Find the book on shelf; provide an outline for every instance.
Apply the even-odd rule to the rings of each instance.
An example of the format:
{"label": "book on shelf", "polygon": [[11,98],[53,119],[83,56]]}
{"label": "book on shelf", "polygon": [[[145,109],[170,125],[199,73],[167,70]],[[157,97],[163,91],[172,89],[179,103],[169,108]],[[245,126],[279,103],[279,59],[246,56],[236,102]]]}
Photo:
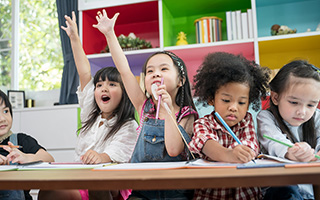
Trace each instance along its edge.
{"label": "book on shelf", "polygon": [[229,40],[233,40],[232,35],[232,26],[231,22],[232,24],[231,17],[231,11],[227,11],[226,14],[226,19],[227,35],[227,39]]}
{"label": "book on shelf", "polygon": [[247,9],[247,13],[248,25],[248,38],[252,38],[254,37],[253,28],[253,20],[252,9]]}
{"label": "book on shelf", "polygon": [[242,29],[241,27],[242,33],[242,39],[248,39],[248,22],[247,13],[245,12],[243,13],[241,13],[241,25]]}
{"label": "book on shelf", "polygon": [[228,40],[235,40],[248,39],[253,38],[253,21],[252,10],[247,8],[247,12],[241,12],[240,10],[232,11],[227,11],[226,14],[226,20],[227,34]]}
{"label": "book on shelf", "polygon": [[232,38],[233,40],[237,40],[237,30],[236,19],[236,15],[235,11],[232,11],[231,14],[231,19],[232,33]]}
{"label": "book on shelf", "polygon": [[237,34],[237,38],[238,40],[242,39],[242,31],[241,16],[241,12],[242,11],[238,10],[234,12],[236,12],[236,20]]}

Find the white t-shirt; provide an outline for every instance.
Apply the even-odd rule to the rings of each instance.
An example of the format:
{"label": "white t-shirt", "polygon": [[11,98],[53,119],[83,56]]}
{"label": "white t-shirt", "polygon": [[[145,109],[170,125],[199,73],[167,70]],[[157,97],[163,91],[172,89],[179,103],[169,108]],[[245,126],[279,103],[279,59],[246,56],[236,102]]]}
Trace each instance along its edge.
{"label": "white t-shirt", "polygon": [[[111,129],[110,126],[114,124],[118,116],[114,116],[113,118],[109,120],[101,118],[101,115],[100,115],[89,130],[80,132],[78,138],[75,151],[75,162],[81,162],[80,157],[81,156],[91,149],[99,153],[106,153],[110,158],[114,162],[128,162],[130,159],[136,142],[137,136],[136,129],[138,126],[137,122],[133,120],[127,122],[111,137],[104,141],[104,139]],[[81,112],[80,116],[82,122],[86,121],[94,106],[94,89],[93,79],[87,84],[82,92],[79,85],[77,93]],[[105,123],[99,127],[100,122]]]}

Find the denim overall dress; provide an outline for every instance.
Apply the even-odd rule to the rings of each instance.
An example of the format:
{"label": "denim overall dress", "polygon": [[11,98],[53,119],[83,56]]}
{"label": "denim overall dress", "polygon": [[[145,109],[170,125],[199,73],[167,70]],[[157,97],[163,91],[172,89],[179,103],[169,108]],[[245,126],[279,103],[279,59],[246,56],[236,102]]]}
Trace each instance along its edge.
{"label": "denim overall dress", "polygon": [[[171,162],[178,161],[187,160],[189,156],[189,152],[187,146],[181,155],[174,157],[169,156],[165,148],[164,139],[164,127],[165,121],[158,119],[156,122],[154,118],[145,117],[134,151],[131,158],[131,163],[148,162]],[[150,190],[148,191],[133,191],[130,197],[134,197],[140,199],[188,199],[192,198],[193,194],[193,190]],[[182,126],[178,126],[186,141],[188,144],[191,140],[191,139]],[[148,112],[152,105],[149,101],[147,101],[143,112]]]}
{"label": "denim overall dress", "polygon": [[[0,190],[0,199],[3,200],[24,200],[25,198],[24,191],[22,190]],[[9,141],[11,142],[15,145],[18,145],[17,136],[18,135],[14,133],[10,136]],[[10,161],[10,165],[16,165],[16,163],[11,163]]]}

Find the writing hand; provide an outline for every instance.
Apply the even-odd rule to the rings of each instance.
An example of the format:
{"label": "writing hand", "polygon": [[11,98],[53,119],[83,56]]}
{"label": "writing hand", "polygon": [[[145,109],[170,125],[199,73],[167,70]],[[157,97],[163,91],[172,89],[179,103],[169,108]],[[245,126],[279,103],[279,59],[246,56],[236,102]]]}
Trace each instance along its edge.
{"label": "writing hand", "polygon": [[256,156],[255,152],[250,148],[244,145],[238,145],[233,149],[233,153],[236,158],[240,161],[244,163],[249,162],[255,158]]}

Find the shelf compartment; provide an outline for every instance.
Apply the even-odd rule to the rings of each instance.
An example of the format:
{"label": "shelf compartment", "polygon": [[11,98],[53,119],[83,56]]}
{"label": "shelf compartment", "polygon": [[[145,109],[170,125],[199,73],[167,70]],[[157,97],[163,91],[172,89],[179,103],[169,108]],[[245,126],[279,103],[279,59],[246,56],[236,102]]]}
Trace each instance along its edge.
{"label": "shelf compartment", "polygon": [[197,70],[201,65],[205,57],[206,56],[210,53],[217,52],[221,51],[224,52],[232,53],[237,55],[240,54],[247,58],[249,60],[254,60],[255,56],[254,55],[254,46],[253,42],[247,42],[245,43],[239,43],[222,45],[210,46],[197,46],[199,47],[194,46],[193,48],[164,48],[173,52],[178,56],[185,62],[187,69],[190,82],[193,83],[193,78],[196,73]]}
{"label": "shelf compartment", "polygon": [[272,69],[278,69],[293,60],[298,59],[302,59],[306,60],[316,66],[320,67],[320,45],[319,47],[320,41],[320,35],[311,35],[311,36],[288,38],[285,38],[273,40],[259,41],[260,63],[262,66],[266,66]]}
{"label": "shelf compartment", "polygon": [[269,1],[261,0],[256,0],[257,14],[258,37],[271,36],[271,28],[273,24],[285,25],[292,29],[297,29],[297,33],[302,33],[307,31],[307,29],[312,29],[310,30],[314,32],[320,21],[320,14],[319,10],[320,6],[320,1],[318,0],[267,0]]}
{"label": "shelf compartment", "polygon": [[240,10],[245,13],[251,6],[251,1],[249,0],[242,1],[236,0],[215,1],[201,0],[194,1],[192,0],[162,0],[163,20],[163,31],[164,47],[175,46],[177,39],[177,35],[181,30],[187,34],[187,40],[189,44],[196,44],[196,32],[194,22],[197,19],[206,16],[215,16],[220,18],[223,20],[221,25],[222,33],[222,40],[227,40],[226,25],[226,17],[225,11],[231,11]]}
{"label": "shelf compartment", "polygon": [[[128,60],[129,65],[132,71],[135,76],[139,76],[142,71],[143,66],[148,57],[154,53],[160,51],[160,49],[156,48],[154,49],[137,50],[133,51],[126,51],[125,54]],[[113,61],[110,53],[104,53],[100,54],[90,55],[88,57],[90,63],[92,76],[93,75],[99,70],[104,67],[111,67],[109,66],[115,67],[115,65]]]}
{"label": "shelf compartment", "polygon": [[[144,39],[152,44],[153,48],[157,48],[160,46],[159,33],[159,26],[158,1],[151,1],[149,2],[138,3],[120,6],[110,7],[105,8],[110,18],[116,13],[119,12],[120,14],[117,20],[115,27],[115,32],[118,37],[121,33],[126,36],[132,32],[139,38]],[[95,9],[82,11],[83,12],[82,17],[83,24],[82,28],[83,32],[83,47],[87,55],[100,53],[106,47],[107,43],[104,35],[100,33],[100,31],[92,26],[93,24],[97,24],[96,16],[98,11],[102,11],[103,7],[99,9]]]}

